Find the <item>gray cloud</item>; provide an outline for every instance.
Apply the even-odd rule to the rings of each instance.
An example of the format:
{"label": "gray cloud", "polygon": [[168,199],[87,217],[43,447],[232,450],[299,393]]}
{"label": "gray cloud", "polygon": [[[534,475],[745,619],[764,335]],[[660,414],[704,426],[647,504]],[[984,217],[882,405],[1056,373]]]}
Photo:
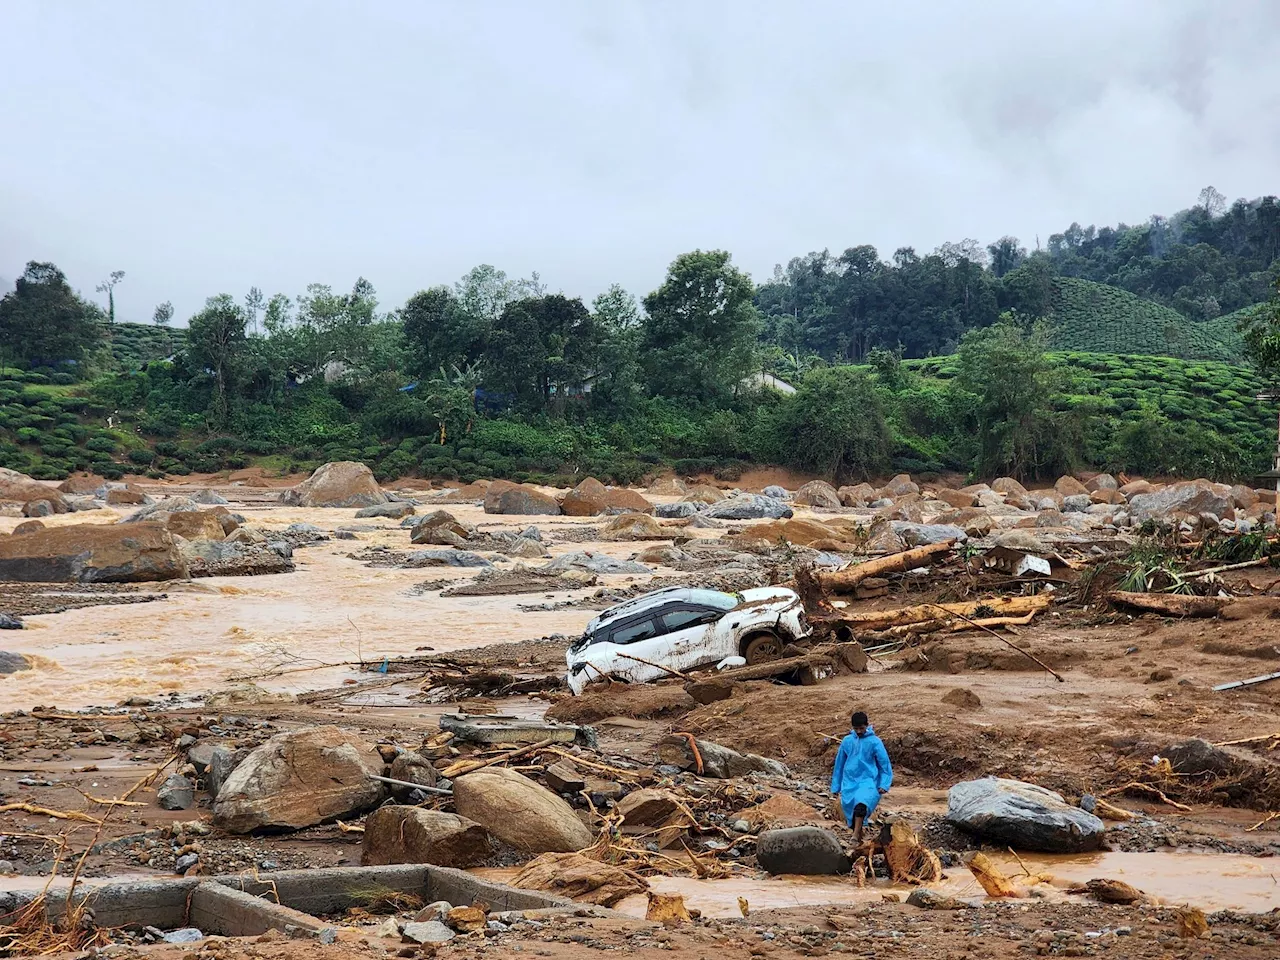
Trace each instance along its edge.
{"label": "gray cloud", "polygon": [[6,56],[0,60],[0,274],[13,277],[27,259],[52,259],[87,293],[113,268],[129,273],[117,291],[121,319],[146,320],[157,301],[170,299],[185,318],[211,293],[259,287],[294,294],[315,280],[346,288],[361,273],[373,281],[387,305],[486,261],[521,276],[537,269],[553,289],[590,296],[617,280],[640,294],[655,286],[673,255],[696,246],[726,248],[760,280],[779,262],[812,249],[873,242],[886,257],[901,244],[927,250],[945,241],[1014,233],[1029,244],[1071,223],[1133,222],[1188,206],[1207,182],[1234,198],[1280,191],[1280,60],[1270,48],[1280,31],[1280,7],[1269,0],[1014,3],[672,2],[353,3],[237,0],[205,8],[156,2],[87,5],[11,0],[5,6]]}

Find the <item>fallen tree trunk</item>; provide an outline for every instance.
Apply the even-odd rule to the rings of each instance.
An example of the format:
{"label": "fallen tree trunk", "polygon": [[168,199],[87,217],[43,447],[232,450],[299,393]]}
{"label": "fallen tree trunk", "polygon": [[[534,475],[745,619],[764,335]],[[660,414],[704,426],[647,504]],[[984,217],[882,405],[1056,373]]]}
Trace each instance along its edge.
{"label": "fallen tree trunk", "polygon": [[879,632],[868,638],[878,641],[898,639],[935,632],[955,633],[978,629],[1029,625],[1039,611],[1033,611],[1021,616],[996,617],[970,620],[943,618],[895,626]]}
{"label": "fallen tree trunk", "polygon": [[849,592],[865,579],[895,572],[903,572],[927,565],[936,559],[950,553],[956,541],[948,540],[877,558],[839,571],[818,574],[817,579],[824,590],[834,593]]}
{"label": "fallen tree trunk", "polygon": [[1109,594],[1110,601],[1114,604],[1147,612],[1153,612],[1176,617],[1215,617],[1227,603],[1235,598],[1190,596],[1184,595],[1143,593],[1123,591],[1114,591]]}
{"label": "fallen tree trunk", "polygon": [[983,620],[1038,613],[1048,608],[1053,600],[1050,594],[1036,596],[997,597],[976,601],[940,604],[922,604],[886,610],[853,612],[842,610],[824,621],[831,626],[846,626],[855,631],[879,630],[901,625],[922,623],[927,621],[979,617]]}

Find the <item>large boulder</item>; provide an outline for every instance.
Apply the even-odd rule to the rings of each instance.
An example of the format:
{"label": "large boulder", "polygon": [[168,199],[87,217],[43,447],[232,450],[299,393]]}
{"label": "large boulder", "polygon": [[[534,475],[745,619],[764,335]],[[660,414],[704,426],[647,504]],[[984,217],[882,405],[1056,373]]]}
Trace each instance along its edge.
{"label": "large boulder", "polygon": [[25,504],[32,501],[48,501],[54,513],[67,513],[69,509],[67,501],[55,487],[44,484],[23,473],[6,468],[0,468],[0,501],[7,501]]}
{"label": "large boulder", "polygon": [[900,474],[895,476],[879,490],[880,497],[895,499],[911,494],[920,494],[920,487],[911,478],[908,474]]}
{"label": "large boulder", "polygon": [[595,516],[606,512],[608,490],[603,483],[593,477],[588,477],[567,493],[560,501],[560,506],[563,513],[569,516]]}
{"label": "large boulder", "polygon": [[1016,498],[1021,499],[1026,497],[1028,493],[1027,489],[1018,481],[1009,477],[1001,477],[992,481],[990,487],[994,492],[1002,494],[1007,498]]}
{"label": "large boulder", "polygon": [[1232,515],[1233,505],[1230,498],[1230,488],[1203,480],[1196,480],[1171,484],[1157,491],[1130,496],[1129,511],[1135,522],[1140,523],[1150,518],[1163,519],[1178,514],[1197,516],[1204,513],[1211,513],[1220,518]]}
{"label": "large boulder", "polygon": [[708,484],[698,484],[689,488],[683,497],[684,501],[708,504],[712,504],[726,499],[726,494],[717,488]]}
{"label": "large boulder", "polygon": [[[792,499],[793,503],[800,505],[836,509],[842,506],[840,497],[835,487],[824,481],[816,480],[805,484],[798,489]],[[781,497],[774,496],[770,499],[782,500]]]}
{"label": "large boulder", "polygon": [[605,513],[613,514],[630,513],[652,514],[654,510],[654,505],[638,492],[624,487],[612,487],[607,489]]}
{"label": "large boulder", "polygon": [[444,510],[436,510],[413,523],[410,529],[410,539],[412,543],[462,547],[466,546],[475,535],[475,529],[458,521],[452,514]]}
{"label": "large boulder", "polygon": [[675,502],[659,504],[654,507],[654,515],[661,518],[677,519],[688,518],[700,513],[704,508],[704,504],[688,501],[677,501]]}
{"label": "large boulder", "polygon": [[830,830],[815,826],[798,826],[784,829],[767,830],[759,835],[756,849],[757,859],[761,867],[772,875],[823,875],[849,872],[852,865],[839,840]]}
{"label": "large boulder", "polygon": [[324,464],[317,468],[307,480],[282,494],[280,500],[283,504],[305,507],[329,507],[336,508],[365,507],[386,503],[388,498],[378,485],[371,470],[364,464],[351,461],[338,461]]}
{"label": "large boulder", "polygon": [[944,488],[934,491],[934,497],[954,508],[960,509],[971,508],[977,506],[977,492]]}
{"label": "large boulder", "polygon": [[698,756],[694,756],[685,737],[672,735],[659,742],[658,750],[661,761],[687,770],[696,770],[700,760],[702,767],[701,772],[704,776],[721,779],[744,777],[752,773],[761,773],[784,777],[788,775],[787,767],[779,761],[753,754],[739,752],[720,744],[700,739],[696,741]]}
{"label": "large boulder", "polygon": [[863,482],[856,485],[840,487],[837,492],[843,506],[853,508],[860,508],[865,507],[878,498],[878,492],[869,483]]}
{"label": "large boulder", "polygon": [[604,525],[600,534],[601,540],[623,541],[646,540],[662,540],[671,539],[672,533],[666,530],[653,517],[643,514],[634,513],[617,516]]}
{"label": "large boulder", "polygon": [[97,496],[100,490],[106,486],[107,482],[103,477],[89,473],[75,473],[60,483],[57,488],[59,492],[80,496]]}
{"label": "large boulder", "polygon": [[682,480],[676,477],[661,477],[651,483],[646,492],[652,496],[682,496],[687,493],[688,487]]}
{"label": "large boulder", "polygon": [[562,574],[572,571],[610,575],[630,575],[649,574],[653,572],[650,568],[634,561],[618,559],[603,553],[587,551],[580,551],[560,555],[541,568],[542,572],[550,574]]}
{"label": "large boulder", "polygon": [[1107,473],[1099,473],[1084,483],[1087,492],[1094,493],[1101,491],[1119,491],[1119,484],[1115,477]]}
{"label": "large boulder", "polygon": [[[845,505],[840,502],[840,494],[836,493],[836,488],[824,480],[811,480],[794,493],[791,502],[803,507],[825,507],[829,509],[837,509]],[[771,499],[782,500],[775,495]]]}
{"label": "large boulder", "polygon": [[967,534],[961,527],[947,524],[925,524],[902,521],[892,521],[892,530],[909,546],[915,546],[940,543],[951,539],[962,543],[967,540]]}
{"label": "large boulder", "polygon": [[42,529],[19,536],[0,539],[0,581],[45,582],[142,582],[187,578],[188,569],[174,539],[161,523],[144,523],[128,525],[82,524]]}
{"label": "large boulder", "polygon": [[1075,853],[1096,850],[1102,845],[1106,827],[1097,817],[1067,803],[1060,794],[1025,782],[993,777],[962,782],[950,788],[946,819],[987,842],[1027,850],[1052,853]]}
{"label": "large boulder", "polygon": [[578,851],[590,845],[595,837],[564,800],[544,787],[514,771],[500,768],[486,768],[457,778],[454,782],[454,805],[458,814],[478,823],[501,841],[521,851],[534,854]]}
{"label": "large boulder", "polygon": [[1086,485],[1073,476],[1067,475],[1063,475],[1055,482],[1054,490],[1064,498],[1075,496],[1086,495],[1091,492]]}
{"label": "large boulder", "polygon": [[361,865],[368,866],[420,863],[459,868],[478,867],[492,855],[492,849],[488,834],[480,825],[460,815],[406,805],[387,805],[376,810],[366,818],[361,853]]}
{"label": "large boulder", "polygon": [[192,510],[164,514],[160,517],[171,534],[188,540],[219,541],[225,539],[225,532],[220,515],[211,510]]}
{"label": "large boulder", "polygon": [[108,487],[106,491],[105,503],[109,506],[137,506],[151,503],[152,499],[139,489],[130,485]]}
{"label": "large boulder", "polygon": [[791,518],[794,514],[792,508],[783,501],[761,495],[747,494],[739,494],[733,497],[712,503],[702,514],[710,518],[732,520],[767,519],[778,519]]}
{"label": "large boulder", "polygon": [[0,676],[31,669],[33,663],[26,655],[14,652],[0,650]]}
{"label": "large boulder", "polygon": [[484,509],[487,514],[510,515],[559,515],[561,511],[560,506],[555,499],[530,486],[495,482],[489,488],[485,495]]}
{"label": "large boulder", "polygon": [[257,747],[240,763],[222,785],[214,807],[214,824],[229,832],[243,834],[258,830],[299,829],[357,813],[376,805],[383,797],[384,787],[369,776],[382,774],[383,762],[377,750],[335,726],[320,726],[279,734]]}
{"label": "large boulder", "polygon": [[355,519],[377,518],[400,519],[414,515],[416,509],[413,503],[406,501],[389,501],[389,502],[362,508],[356,511]]}
{"label": "large boulder", "polygon": [[214,540],[208,539],[184,541],[180,548],[192,577],[229,576],[253,576],[293,572],[295,568],[291,549],[283,542],[271,545],[250,542],[246,539]]}

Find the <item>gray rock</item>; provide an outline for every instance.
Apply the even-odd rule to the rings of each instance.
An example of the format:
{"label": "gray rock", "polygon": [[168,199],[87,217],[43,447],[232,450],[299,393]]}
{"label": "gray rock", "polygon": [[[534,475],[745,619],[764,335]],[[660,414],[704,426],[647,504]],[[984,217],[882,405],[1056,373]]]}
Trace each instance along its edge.
{"label": "gray rock", "polygon": [[1069,804],[1058,793],[1020,781],[989,777],[955,784],[949,792],[947,820],[987,841],[1026,850],[1054,853],[1072,853],[1096,850],[1102,845],[1106,826],[1097,817]]}
{"label": "gray rock", "polygon": [[736,520],[763,519],[787,519],[793,516],[793,510],[784,501],[767,496],[750,494],[739,494],[710,505],[703,511],[704,515],[715,519]]}
{"label": "gray rock", "polygon": [[191,494],[190,499],[195,503],[205,505],[226,505],[230,502],[225,498],[211,490],[204,489]]}
{"label": "gray rock", "polygon": [[282,541],[266,545],[236,540],[195,540],[182,543],[180,551],[187,563],[192,577],[219,576],[251,576],[292,572],[295,568],[291,559],[292,549],[290,545]]}
{"label": "gray rock", "polygon": [[6,614],[0,614],[0,629],[7,630],[21,630],[25,626],[23,622],[20,618]]}
{"label": "gray rock", "polygon": [[333,537],[338,540],[357,540],[358,538],[357,534],[349,530],[338,529],[334,532]]}
{"label": "gray rock", "polygon": [[705,507],[703,503],[688,501],[679,501],[671,503],[656,504],[654,508],[654,515],[659,518],[665,518],[670,519],[691,517],[701,512]]}
{"label": "gray rock", "polygon": [[1029,531],[1025,529],[1018,528],[1007,531],[1001,534],[996,538],[995,545],[1013,550],[1036,554],[1043,553],[1046,549],[1045,544]]}
{"label": "gray rock", "polygon": [[440,565],[458,567],[491,567],[492,563],[484,557],[473,552],[451,548],[446,549],[414,551],[408,554],[407,559],[410,564],[418,566]]}
{"label": "gray rock", "polygon": [[1134,495],[1129,502],[1129,512],[1138,524],[1149,518],[1163,518],[1175,513],[1195,516],[1207,512],[1220,516],[1229,515],[1233,507],[1229,493],[1219,493],[1220,487],[1201,480],[1171,484],[1154,492]]}
{"label": "gray rock", "polygon": [[405,922],[401,930],[402,938],[405,942],[424,944],[429,943],[443,943],[452,940],[456,935],[454,931],[440,921]]}
{"label": "gray rock", "polygon": [[204,938],[203,932],[197,928],[192,928],[182,928],[167,932],[163,936],[164,942],[172,944],[184,944],[196,942]]}
{"label": "gray rock", "polygon": [[913,890],[906,900],[907,904],[923,909],[934,910],[948,910],[971,909],[972,905],[929,889],[921,887]]}
{"label": "gray rock", "polygon": [[650,568],[637,562],[620,560],[602,553],[594,553],[585,551],[566,554],[555,559],[541,568],[546,573],[561,573],[572,570],[601,574],[648,574],[653,572]]}
{"label": "gray rock", "polygon": [[0,860],[0,875],[14,874],[15,872],[14,864],[10,861],[6,860]]}
{"label": "gray rock", "polygon": [[291,524],[285,528],[284,533],[294,538],[308,538],[317,540],[324,539],[325,535],[323,531],[317,525],[303,522]]}
{"label": "gray rock", "polygon": [[413,504],[405,501],[394,501],[381,504],[377,504],[359,509],[354,515],[356,519],[383,517],[393,519],[398,519],[415,515],[415,508]]}
{"label": "gray rock", "polygon": [[725,524],[714,519],[699,514],[692,517],[687,525],[687,529],[723,529]]}
{"label": "gray rock", "polygon": [[[786,778],[790,774],[785,765],[776,760],[749,753],[742,753],[714,742],[698,739],[696,744],[703,763],[703,776],[724,779],[743,777],[753,773],[762,773]],[[681,737],[665,739],[660,745],[660,757],[665,762],[678,765],[683,769],[693,769],[697,764],[689,749],[687,740]]]}
{"label": "gray rock", "polygon": [[316,939],[323,945],[331,945],[336,942],[337,936],[337,931],[335,927],[330,926],[322,929],[316,933]]}
{"label": "gray rock", "polygon": [[31,669],[32,664],[28,657],[19,653],[7,651],[0,651],[0,675],[10,674]]}
{"label": "gray rock", "polygon": [[209,794],[216,800],[221,786],[250,751],[246,748],[234,749],[224,746],[216,746],[212,751],[208,765],[208,771],[205,781]]}
{"label": "gray rock", "polygon": [[195,866],[199,859],[199,855],[195,853],[191,853],[178,857],[175,863],[175,872],[179,874],[184,874],[193,867]]}
{"label": "gray rock", "polygon": [[1062,509],[1064,513],[1080,513],[1087,512],[1092,505],[1092,501],[1090,496],[1086,494],[1078,494],[1065,497]]}
{"label": "gray rock", "polygon": [[968,538],[964,530],[957,526],[946,524],[919,524],[906,521],[893,521],[891,525],[894,532],[909,546],[915,546],[940,543],[949,540],[955,540],[959,543],[965,543]]}
{"label": "gray rock", "polygon": [[173,773],[156,792],[157,802],[162,809],[171,810],[186,810],[191,808],[195,801],[195,784],[185,776]]}
{"label": "gray rock", "polygon": [[784,488],[777,485],[769,485],[762,492],[764,496],[771,497],[780,500],[786,500],[790,499],[790,493]]}
{"label": "gray rock", "polygon": [[757,844],[757,859],[761,867],[771,874],[827,875],[849,872],[852,866],[850,859],[833,833],[823,828],[814,826],[803,826],[784,829],[770,830],[760,833]]}
{"label": "gray rock", "polygon": [[539,542],[543,542],[543,537],[541,531],[535,526],[529,526],[520,532],[519,537]]}

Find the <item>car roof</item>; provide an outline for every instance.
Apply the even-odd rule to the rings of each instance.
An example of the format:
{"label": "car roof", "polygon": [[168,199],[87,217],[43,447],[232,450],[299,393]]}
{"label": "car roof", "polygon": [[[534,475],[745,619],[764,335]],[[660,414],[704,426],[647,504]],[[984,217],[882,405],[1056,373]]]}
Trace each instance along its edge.
{"label": "car roof", "polygon": [[719,591],[698,588],[672,587],[645,594],[604,610],[587,625],[587,632],[591,632],[612,621],[672,602],[686,602],[698,605],[710,606],[725,610],[730,609],[739,602],[735,595]]}

